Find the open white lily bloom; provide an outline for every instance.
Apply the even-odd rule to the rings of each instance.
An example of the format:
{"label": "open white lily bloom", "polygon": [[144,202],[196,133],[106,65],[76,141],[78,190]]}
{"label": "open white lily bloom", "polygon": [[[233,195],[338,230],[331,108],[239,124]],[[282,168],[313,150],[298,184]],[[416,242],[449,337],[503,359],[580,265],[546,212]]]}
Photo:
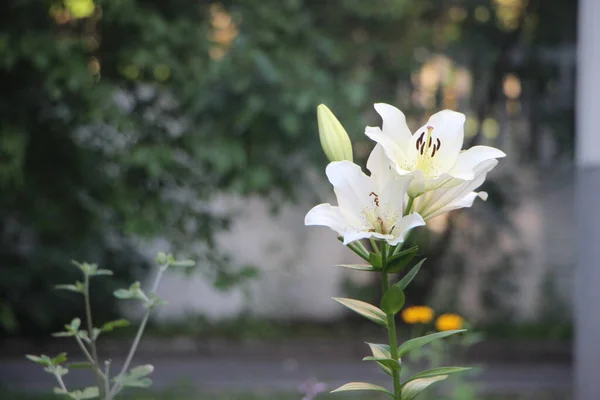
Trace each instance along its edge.
{"label": "open white lily bloom", "polygon": [[392,247],[404,241],[406,233],[415,227],[425,225],[423,218],[417,213],[413,213],[407,216],[403,216],[404,205],[407,188],[412,178],[411,176],[400,176],[390,169],[390,164],[381,146],[377,145],[370,156],[367,165],[371,175],[367,176],[358,165],[348,161],[331,162],[326,169],[326,174],[335,191],[338,207],[325,203],[316,206],[308,212],[305,218],[305,224],[326,226],[337,232],[342,237],[345,245],[357,240],[367,238],[385,239]]}
{"label": "open white lily bloom", "polygon": [[447,212],[457,209],[471,207],[475,199],[478,197],[485,201],[488,197],[487,193],[483,191],[477,192],[473,191],[477,188],[485,181],[487,173],[493,169],[499,162],[495,158],[481,163],[474,169],[475,178],[452,187],[443,187],[427,192],[423,195],[415,199],[411,209],[419,213],[426,220]]}
{"label": "open white lily bloom", "polygon": [[412,134],[406,123],[406,118],[400,110],[388,104],[379,103],[373,105],[383,120],[382,128],[376,127],[367,127],[365,133],[370,138],[381,145],[399,175],[412,175],[415,179],[411,182],[408,192],[411,197],[416,197],[426,192],[442,187],[451,187],[476,178],[476,171],[481,164],[490,160],[504,157],[505,153],[495,148],[487,146],[475,146],[465,151],[460,151],[463,145],[465,116],[461,113],[449,110],[443,110],[431,116],[425,125]]}

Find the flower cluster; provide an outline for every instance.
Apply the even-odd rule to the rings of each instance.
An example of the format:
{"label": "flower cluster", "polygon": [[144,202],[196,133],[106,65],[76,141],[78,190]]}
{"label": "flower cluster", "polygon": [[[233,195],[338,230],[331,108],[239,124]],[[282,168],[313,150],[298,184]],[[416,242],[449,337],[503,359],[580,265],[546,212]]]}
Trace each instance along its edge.
{"label": "flower cluster", "polygon": [[405,308],[402,312],[402,317],[404,321],[408,324],[427,324],[431,322],[434,316],[434,311],[430,307],[424,306],[412,306]]}
{"label": "flower cluster", "polygon": [[327,178],[333,186],[338,205],[334,206],[327,203],[317,205],[306,214],[305,224],[326,226],[337,232],[346,244],[362,239],[377,239],[385,241],[393,247],[403,242],[407,233],[413,228],[424,225],[428,219],[452,210],[471,206],[476,198],[487,199],[487,193],[474,191],[483,183],[487,175],[498,163],[497,159],[506,156],[501,150],[487,146],[475,146],[465,151],[461,150],[463,145],[465,115],[454,111],[444,110],[431,116],[426,124],[412,134],[408,127],[403,113],[391,105],[379,103],[374,106],[383,120],[382,127],[366,127],[365,134],[377,143],[367,161],[368,176],[358,165],[353,163],[351,143],[343,127],[327,107],[323,105],[318,107],[319,132],[324,150],[331,162],[326,169]]}
{"label": "flower cluster", "polygon": [[[402,310],[402,318],[404,322],[411,325],[416,324],[428,324],[433,321],[435,313],[432,308],[425,306],[410,306]],[[438,316],[435,322],[435,326],[438,331],[450,331],[464,328],[465,322],[464,318],[457,314],[453,313],[446,313]]]}

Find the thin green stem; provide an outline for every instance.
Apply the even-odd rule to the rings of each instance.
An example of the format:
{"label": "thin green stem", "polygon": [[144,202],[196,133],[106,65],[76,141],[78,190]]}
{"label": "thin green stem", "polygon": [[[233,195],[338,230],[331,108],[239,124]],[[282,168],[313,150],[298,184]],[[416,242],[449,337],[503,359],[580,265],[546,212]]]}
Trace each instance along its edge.
{"label": "thin green stem", "polygon": [[[390,349],[390,353],[393,360],[398,360],[397,339],[396,335],[395,314],[387,314],[387,326]],[[390,252],[390,247],[388,243],[384,243],[382,249],[382,264],[384,272],[382,274],[382,285],[384,294],[390,288],[390,284],[387,272],[385,272],[387,265],[387,259]],[[400,366],[392,370],[393,383],[394,387],[394,398],[399,400],[401,391],[400,386]]]}
{"label": "thin green stem", "polygon": [[[396,331],[395,318],[393,314],[387,314],[387,324],[388,336],[390,348],[390,353],[393,360],[398,360],[398,355]],[[400,386],[400,367],[393,369],[392,373],[394,390],[394,399],[400,400],[400,395],[401,391]],[[382,275],[382,282],[384,293],[390,286],[390,285],[387,273],[383,272]]]}
{"label": "thin green stem", "polygon": [[[94,367],[97,371],[100,371],[100,366],[95,340],[93,332],[93,322],[91,309],[90,294],[90,277],[88,273],[84,273],[84,293],[83,291],[84,298],[86,315],[87,321],[87,325],[88,337],[90,341],[90,344],[92,363]],[[98,374],[97,372],[97,380],[99,391],[103,387],[102,382],[102,376],[101,372]]]}
{"label": "thin green stem", "polygon": [[[127,357],[119,373],[115,379],[116,382],[111,391],[109,399],[111,399],[118,393],[121,388],[119,382],[127,371],[136,351],[150,316],[153,306],[149,304],[147,311],[142,320]],[[151,291],[152,294],[156,294],[161,279],[164,272],[168,268],[168,264],[160,267]]]}
{"label": "thin green stem", "polygon": [[56,372],[55,371],[54,375],[56,378],[58,382],[61,389],[68,393],[68,391],[60,374]]}
{"label": "thin green stem", "polygon": [[413,204],[414,200],[414,198],[410,196],[408,201],[403,215],[405,216],[409,215],[412,209]]}
{"label": "thin green stem", "polygon": [[105,363],[105,367],[104,374],[106,378],[104,381],[105,385],[104,389],[105,391],[105,400],[111,400],[110,388],[110,384],[109,380],[110,374],[109,375],[110,369],[110,361],[106,359]]}
{"label": "thin green stem", "polygon": [[379,254],[380,252],[379,248],[376,241],[372,238],[369,239],[375,253]]}
{"label": "thin green stem", "polygon": [[74,337],[79,346],[86,357],[92,368],[97,375],[99,377],[105,381],[106,381],[106,376],[103,374],[98,365],[96,365],[92,356],[89,352],[82,340],[79,336],[75,335]]}

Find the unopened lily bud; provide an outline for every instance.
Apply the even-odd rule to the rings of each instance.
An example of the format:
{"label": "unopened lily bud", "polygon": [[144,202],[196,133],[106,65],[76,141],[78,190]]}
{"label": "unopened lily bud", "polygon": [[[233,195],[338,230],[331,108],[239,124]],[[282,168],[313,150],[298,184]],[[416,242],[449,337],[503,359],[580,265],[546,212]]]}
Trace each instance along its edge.
{"label": "unopened lily bud", "polygon": [[349,137],[343,126],[326,105],[320,104],[317,108],[318,127],[321,145],[329,161],[342,161],[346,160],[352,162],[353,160],[352,145]]}

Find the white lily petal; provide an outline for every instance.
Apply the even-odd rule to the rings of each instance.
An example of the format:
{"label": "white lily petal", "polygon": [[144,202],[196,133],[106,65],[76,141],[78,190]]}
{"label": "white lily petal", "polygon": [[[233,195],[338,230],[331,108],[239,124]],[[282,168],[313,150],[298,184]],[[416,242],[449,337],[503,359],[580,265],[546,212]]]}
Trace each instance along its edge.
{"label": "white lily petal", "polygon": [[340,211],[339,207],[332,206],[327,203],[323,203],[312,208],[305,216],[305,225],[309,226],[312,225],[316,225],[329,227],[340,235],[343,235],[346,229],[346,223]]}
{"label": "white lily petal", "polygon": [[452,209],[460,208],[465,206],[454,207],[455,204],[466,204],[463,200],[475,189],[484,182],[488,172],[492,170],[498,163],[497,159],[492,159],[483,162],[476,167],[475,172],[475,179],[468,181],[464,181],[460,184],[452,187],[441,187],[435,190],[426,193],[416,199],[413,205],[413,210],[420,213],[425,219],[428,219]]}
{"label": "white lily petal", "polygon": [[429,219],[445,213],[451,211],[462,208],[466,208],[471,207],[474,201],[478,197],[485,201],[486,201],[488,196],[487,192],[482,191],[480,192],[471,192],[462,198],[452,202],[434,212],[427,217]]}
{"label": "white lily petal", "polygon": [[[392,229],[402,217],[404,208],[405,196],[410,183],[413,179],[413,175],[407,175],[403,176],[394,176],[388,180],[385,186],[381,191],[379,198],[379,214],[383,222],[386,229]],[[393,174],[395,172],[389,171]]]}
{"label": "white lily petal", "polygon": [[389,179],[391,179],[395,176],[395,172],[391,170],[391,163],[388,157],[387,157],[383,148],[380,144],[377,144],[371,152],[367,161],[367,169],[371,172],[371,177],[375,182],[377,189],[381,191]]}
{"label": "white lily petal", "polygon": [[459,154],[454,165],[449,172],[449,174],[456,178],[467,180],[473,179],[475,175],[474,170],[478,165],[487,160],[505,157],[507,155],[500,150],[489,146],[475,146]]}
{"label": "white lily petal", "polygon": [[368,230],[370,226],[366,218],[369,211],[374,213],[375,205],[373,193],[375,189],[373,182],[366,174],[364,174],[359,166],[349,161],[331,162],[326,169],[326,174],[330,182],[334,187],[334,191],[336,195],[342,216],[354,228],[360,230]]}
{"label": "white lily petal", "polygon": [[366,127],[365,134],[371,139],[382,146],[388,159],[394,164],[398,173],[402,175],[410,173],[414,168],[403,149],[390,137],[384,134],[379,127]]}
{"label": "white lily petal", "polygon": [[406,117],[400,110],[393,106],[385,103],[378,103],[373,106],[382,119],[382,130],[383,134],[389,137],[401,148],[407,148],[410,142],[412,135],[410,130],[406,122]]}
{"label": "white lily petal", "polygon": [[[421,149],[419,153],[421,152],[428,155],[428,176],[439,176],[444,172],[448,172],[455,164],[462,147],[464,138],[464,131],[465,115],[461,113],[449,110],[444,110],[432,115],[424,126],[422,126],[413,136],[409,148],[417,150],[417,146]],[[430,138],[428,139],[428,128],[432,128]],[[420,147],[418,143],[424,143]]]}
{"label": "white lily petal", "polygon": [[374,233],[367,231],[362,231],[350,229],[343,234],[343,244],[346,245],[355,241],[372,237]]}
{"label": "white lily petal", "polygon": [[397,223],[394,228],[392,232],[394,239],[388,241],[389,244],[393,246],[403,242],[405,238],[407,233],[414,228],[425,225],[426,224],[423,218],[417,213],[413,213],[409,215],[401,218]]}
{"label": "white lily petal", "polygon": [[408,191],[409,196],[415,198],[421,196],[426,190],[426,186],[427,182],[425,176],[422,171],[416,170],[410,173],[413,178],[409,186]]}

